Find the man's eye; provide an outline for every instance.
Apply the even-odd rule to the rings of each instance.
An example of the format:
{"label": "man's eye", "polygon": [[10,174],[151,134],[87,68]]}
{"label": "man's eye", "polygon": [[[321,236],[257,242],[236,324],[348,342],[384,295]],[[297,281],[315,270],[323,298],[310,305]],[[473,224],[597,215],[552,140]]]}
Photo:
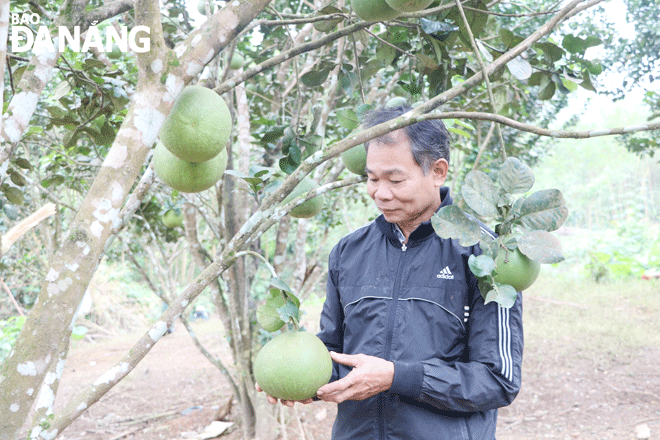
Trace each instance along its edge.
{"label": "man's eye", "polygon": [[398,184],[402,182],[402,181],[395,180],[391,180],[389,181],[393,184]]}

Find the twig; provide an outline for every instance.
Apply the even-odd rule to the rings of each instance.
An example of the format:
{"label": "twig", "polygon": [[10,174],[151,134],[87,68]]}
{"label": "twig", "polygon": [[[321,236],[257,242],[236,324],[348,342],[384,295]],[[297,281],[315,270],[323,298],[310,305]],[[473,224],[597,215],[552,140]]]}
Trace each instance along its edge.
{"label": "twig", "polygon": [[655,399],[660,400],[660,395],[657,394],[652,392],[640,390],[626,389],[620,389],[609,383],[607,384],[615,391],[621,393],[627,392],[628,393],[640,394],[652,397]]}
{"label": "twig", "polygon": [[[487,73],[487,69],[476,42],[460,0],[456,0],[456,5],[460,13],[470,39],[471,45],[482,71],[488,93],[489,100],[493,111],[495,114],[497,111],[495,105],[495,101],[489,76]],[[503,161],[507,158],[505,146],[500,126],[498,123],[496,127],[497,128],[498,136],[503,157]]]}
{"label": "twig", "polygon": [[555,300],[527,295],[526,294],[525,299],[554,304],[561,305],[565,305],[582,309],[587,309],[587,307],[576,303],[556,300]]}
{"label": "twig", "polygon": [[11,301],[14,305],[19,314],[24,317],[25,315],[16,300],[14,296],[2,277],[0,277],[0,283],[1,283],[4,290],[5,290],[9,297]]}

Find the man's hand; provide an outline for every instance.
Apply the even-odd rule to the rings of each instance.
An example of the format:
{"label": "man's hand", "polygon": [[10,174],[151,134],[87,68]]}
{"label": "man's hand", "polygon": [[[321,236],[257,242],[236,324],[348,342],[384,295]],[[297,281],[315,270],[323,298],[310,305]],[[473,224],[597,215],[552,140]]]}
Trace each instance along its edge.
{"label": "man's hand", "polygon": [[[299,401],[285,400],[280,400],[280,402],[284,405],[289,407],[293,407],[296,402],[299,402],[303,404],[308,404],[313,402],[313,398],[309,398],[304,400]],[[276,404],[278,403],[278,399],[269,395],[266,395],[267,397],[268,402],[272,404]],[[258,392],[263,392],[263,391],[258,384],[259,383],[255,383],[255,387]]]}
{"label": "man's hand", "polygon": [[324,401],[340,403],[346,400],[363,400],[389,389],[392,385],[394,374],[394,363],[377,357],[362,354],[352,355],[330,352],[332,359],[337,363],[353,367],[352,371],[344,378],[330,383],[321,387],[317,392],[317,396]]}

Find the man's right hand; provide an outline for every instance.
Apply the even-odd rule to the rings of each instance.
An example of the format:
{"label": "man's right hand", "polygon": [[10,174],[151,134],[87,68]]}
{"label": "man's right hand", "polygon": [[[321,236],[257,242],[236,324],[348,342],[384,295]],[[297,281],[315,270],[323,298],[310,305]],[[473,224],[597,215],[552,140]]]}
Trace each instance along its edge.
{"label": "man's right hand", "polygon": [[[291,400],[280,400],[281,404],[282,404],[289,407],[293,407],[296,402],[298,402],[304,404],[309,404],[313,402],[313,398],[310,398],[306,399],[297,401]],[[276,404],[278,403],[278,399],[269,395],[266,395],[267,397],[268,402],[272,404]],[[255,387],[258,393],[259,392],[263,392],[263,391],[258,384],[259,383],[255,383]]]}

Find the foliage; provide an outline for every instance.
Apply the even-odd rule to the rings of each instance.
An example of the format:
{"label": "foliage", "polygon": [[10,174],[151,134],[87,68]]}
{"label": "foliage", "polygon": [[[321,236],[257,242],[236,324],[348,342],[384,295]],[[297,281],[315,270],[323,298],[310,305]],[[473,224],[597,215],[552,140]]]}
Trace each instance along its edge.
{"label": "foliage", "polygon": [[4,320],[0,320],[0,365],[4,361],[11,351],[14,344],[22,328],[25,321],[25,316],[14,316]]}
{"label": "foliage", "polygon": [[563,223],[568,214],[562,193],[555,189],[537,191],[526,197],[517,197],[514,195],[527,193],[534,186],[534,174],[528,166],[516,158],[508,158],[502,166],[495,181],[483,172],[473,171],[467,174],[462,190],[462,195],[468,205],[477,215],[497,222],[495,229],[496,236],[485,230],[477,220],[465,214],[462,209],[455,205],[444,206],[432,217],[432,223],[437,234],[443,238],[454,238],[463,246],[471,246],[480,243],[484,255],[477,256],[471,255],[468,262],[472,272],[479,280],[480,290],[486,302],[494,301],[505,307],[511,307],[514,303],[518,293],[511,285],[499,283],[496,278],[497,270],[496,260],[507,261],[497,257],[500,253],[518,250],[533,261],[550,264],[557,263],[564,259],[560,242],[550,232],[557,230]]}
{"label": "foliage", "polygon": [[[475,75],[544,25],[555,11],[551,2],[538,2],[533,12],[518,4],[488,4],[482,0],[462,1],[462,13],[453,2],[435,1],[427,12],[382,23],[367,24],[356,18],[348,3],[340,0],[322,8],[295,0],[272,0],[265,10],[216,56],[205,60],[206,67],[193,82],[213,89],[227,99],[236,126],[229,147],[228,172],[214,188],[194,195],[174,193],[158,180],[149,183],[148,145],[132,136],[129,104],[157,63],[139,67],[134,53],[108,59],[100,54],[63,53],[22,138],[0,176],[0,202],[4,212],[16,212],[15,219],[2,220],[1,228],[8,228],[48,199],[58,203],[58,214],[47,224],[57,232],[42,240],[48,245],[35,246],[31,236],[16,246],[7,258],[10,286],[30,278],[42,283],[42,293],[49,287],[47,258],[63,272],[77,265],[70,253],[55,254],[68,244],[65,238],[80,238],[89,226],[74,223],[79,217],[91,224],[99,213],[88,196],[97,176],[108,172],[100,163],[118,146],[116,139],[122,131],[145,156],[137,155],[133,177],[127,182],[125,170],[118,170],[111,178],[127,185],[111,195],[114,210],[129,212],[125,225],[117,215],[110,237],[97,245],[85,262],[99,263],[103,259],[130,259],[151,290],[168,303],[181,293],[186,299],[171,304],[148,334],[153,341],[164,321],[175,319],[208,285],[234,355],[235,371],[212,359],[223,371],[242,406],[246,439],[253,424],[251,354],[257,332],[253,314],[261,302],[272,307],[282,322],[299,323],[299,295],[323,275],[326,246],[319,244],[348,224],[343,208],[361,206],[365,194],[350,186],[326,194],[327,206],[312,220],[292,220],[280,210],[268,218],[260,210],[277,190],[284,200],[283,181],[355,131],[367,111],[397,94],[418,106],[453,90],[454,95],[442,103],[441,110],[493,114],[544,126],[566,102],[565,96],[580,87],[590,90],[601,66],[586,57],[587,49],[602,42],[596,28],[559,27],[491,75],[488,82],[474,81]],[[534,134],[522,135],[515,130],[490,123],[452,120],[446,122],[453,136],[452,174],[457,181],[467,180],[463,196],[470,207],[482,190],[491,177],[523,169],[503,162],[510,155],[531,163],[547,153]],[[544,232],[560,223],[556,216],[545,217],[538,212],[539,203],[554,202],[553,209],[562,209],[556,193],[529,196],[519,204],[506,195],[525,193],[502,177],[494,181],[503,187],[494,205],[502,220],[498,229],[502,237],[518,230],[518,222]],[[196,27],[183,0],[166,0],[160,4],[164,41],[168,49],[183,45]],[[28,10],[43,13],[43,25],[74,24],[72,8],[81,2],[39,2],[16,1],[13,12]],[[320,184],[351,181],[338,156],[311,169],[310,177]],[[20,100],[19,79],[29,71],[29,58],[11,56],[8,66],[12,74],[11,90],[3,98]],[[275,273],[265,279],[254,264],[236,258],[245,249],[264,250]],[[97,24],[133,26],[150,14],[131,10]],[[160,217],[171,208],[185,212],[185,228],[166,228]],[[91,279],[85,278],[57,300],[66,301],[81,296]],[[163,70],[175,69],[184,57],[168,52]],[[224,2],[223,8],[247,10],[257,2]],[[47,329],[37,329],[53,339],[69,331],[65,328]],[[229,66],[235,51],[244,58],[243,70]],[[277,228],[267,236],[250,228],[266,224]],[[128,356],[145,355],[151,343],[137,346]],[[238,249],[231,247],[245,231],[252,231]],[[129,186],[138,200],[124,206]],[[272,60],[291,51],[296,55],[275,64]],[[95,12],[102,5],[94,0],[84,12]],[[165,74],[148,85],[166,84]],[[31,254],[38,254],[39,264],[30,264]],[[167,107],[154,101],[150,111]],[[511,241],[500,241],[497,246],[512,246]],[[148,7],[148,2],[137,2],[135,7]],[[116,294],[130,296],[120,287]],[[310,48],[326,37],[328,42]],[[146,197],[139,193],[146,186]]]}

